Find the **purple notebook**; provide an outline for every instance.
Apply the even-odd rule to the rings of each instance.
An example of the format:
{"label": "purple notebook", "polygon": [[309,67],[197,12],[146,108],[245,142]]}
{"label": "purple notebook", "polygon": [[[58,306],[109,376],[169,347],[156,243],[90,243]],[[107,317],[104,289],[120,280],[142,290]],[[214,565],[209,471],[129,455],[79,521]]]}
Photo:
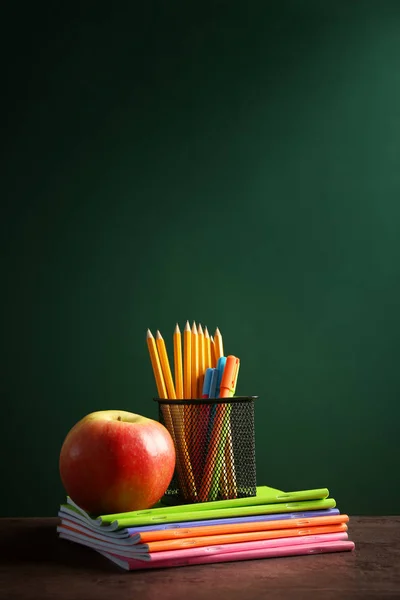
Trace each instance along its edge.
{"label": "purple notebook", "polygon": [[220,519],[213,519],[198,521],[190,521],[174,523],[160,523],[160,524],[127,528],[128,534],[133,534],[148,531],[154,531],[170,529],[205,526],[212,525],[222,525],[236,523],[268,521],[290,519],[297,519],[317,517],[330,516],[340,514],[340,511],[336,508],[314,511],[310,511],[287,513],[282,513],[263,515],[239,517],[235,517]]}

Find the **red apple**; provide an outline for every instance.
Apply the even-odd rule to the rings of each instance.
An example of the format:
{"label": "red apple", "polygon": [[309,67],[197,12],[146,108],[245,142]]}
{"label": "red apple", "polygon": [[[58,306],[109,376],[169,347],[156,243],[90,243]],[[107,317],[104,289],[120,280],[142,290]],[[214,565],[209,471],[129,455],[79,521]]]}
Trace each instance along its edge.
{"label": "red apple", "polygon": [[165,427],[156,421],[133,413],[117,410],[108,410],[90,413],[73,426],[65,438],[60,454],[59,465],[61,479],[67,494],[81,507],[92,514],[109,514],[149,508],[161,499],[171,481],[175,466],[175,450],[173,440]]}

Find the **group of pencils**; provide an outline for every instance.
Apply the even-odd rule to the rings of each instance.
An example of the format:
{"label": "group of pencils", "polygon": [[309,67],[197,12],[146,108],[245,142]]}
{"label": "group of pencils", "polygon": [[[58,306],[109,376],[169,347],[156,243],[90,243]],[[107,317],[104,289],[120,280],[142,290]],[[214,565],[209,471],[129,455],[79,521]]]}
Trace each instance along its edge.
{"label": "group of pencils", "polygon": [[155,340],[150,330],[147,331],[147,342],[158,392],[159,398],[178,399],[192,399],[201,398],[205,372],[209,368],[215,368],[219,358],[224,355],[222,335],[217,327],[214,336],[210,336],[207,327],[203,330],[201,324],[197,327],[194,321],[192,327],[186,322],[183,337],[183,353],[182,349],[182,336],[177,323],[173,337],[174,361],[174,380],[173,378],[164,339],[158,329]]}
{"label": "group of pencils", "polygon": [[230,407],[225,405],[221,406],[212,406],[204,404],[181,405],[176,401],[209,398],[208,393],[204,393],[206,384],[205,375],[214,372],[221,379],[226,362],[236,357],[224,357],[223,340],[220,331],[216,329],[214,336],[210,336],[207,327],[197,326],[194,321],[192,327],[186,322],[183,337],[183,352],[181,332],[177,323],[173,337],[173,351],[174,376],[173,376],[164,339],[157,329],[155,339],[150,330],[147,331],[147,343],[159,398],[176,402],[160,404],[162,415],[166,426],[173,438],[176,450],[176,471],[181,493],[185,501],[200,502],[215,499],[220,495],[224,498],[232,497],[232,491],[235,487],[234,479],[232,441],[230,427]]}

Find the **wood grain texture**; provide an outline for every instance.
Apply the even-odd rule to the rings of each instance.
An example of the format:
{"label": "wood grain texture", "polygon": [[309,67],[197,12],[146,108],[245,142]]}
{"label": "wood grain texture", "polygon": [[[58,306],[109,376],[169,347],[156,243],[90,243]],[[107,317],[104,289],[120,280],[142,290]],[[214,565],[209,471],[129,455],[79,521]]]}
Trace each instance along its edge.
{"label": "wood grain texture", "polygon": [[284,558],[158,570],[151,572],[124,572],[93,551],[56,538],[57,518],[0,519],[0,597],[5,599],[38,600],[54,599],[97,600],[128,598],[175,600],[185,599],[196,600],[215,598],[219,600],[298,599],[350,600],[400,598],[400,517],[350,517],[349,536],[356,544],[356,551],[350,553]]}

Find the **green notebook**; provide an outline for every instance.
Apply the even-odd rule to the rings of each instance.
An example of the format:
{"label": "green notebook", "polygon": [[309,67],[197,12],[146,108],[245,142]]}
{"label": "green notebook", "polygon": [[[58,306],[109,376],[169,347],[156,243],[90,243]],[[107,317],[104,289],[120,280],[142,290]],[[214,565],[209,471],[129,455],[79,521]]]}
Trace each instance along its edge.
{"label": "green notebook", "polygon": [[300,511],[329,509],[336,507],[336,501],[331,498],[326,499],[269,504],[260,504],[251,506],[247,506],[228,508],[219,508],[206,511],[179,512],[173,513],[156,514],[118,518],[108,525],[118,528],[131,527],[156,524],[162,522],[166,523],[171,522],[193,521],[205,519],[211,519],[248,516],[253,515],[259,515]]}
{"label": "green notebook", "polygon": [[175,513],[153,514],[149,516],[138,516],[119,518],[110,523],[103,522],[98,518],[93,518],[81,508],[74,504],[72,500],[68,497],[68,503],[61,506],[58,514],[62,518],[68,518],[68,514],[87,521],[96,529],[100,529],[114,532],[121,529],[129,527],[136,527],[144,525],[154,525],[158,523],[170,523],[208,519],[250,516],[251,515],[264,515],[277,513],[298,512],[322,510],[336,507],[336,501],[332,498],[295,502],[285,502],[262,505],[228,508],[219,508],[206,511],[199,511]]}
{"label": "green notebook", "polygon": [[218,518],[224,518],[279,513],[297,511],[318,510],[336,507],[335,499],[328,498],[329,493],[328,489],[324,488],[290,492],[286,492],[266,486],[258,486],[256,496],[229,500],[213,501],[204,503],[167,506],[158,506],[150,509],[92,517],[83,510],[69,498],[67,500],[68,504],[62,506],[65,511],[72,510],[80,513],[97,527],[107,528],[114,530],[124,527],[131,527],[161,523],[191,521]]}
{"label": "green notebook", "polygon": [[[127,518],[146,517],[170,514],[200,512],[210,511],[217,509],[227,509],[284,502],[294,502],[324,499],[328,497],[330,491],[326,488],[291,492],[285,492],[266,486],[258,486],[256,496],[226,500],[212,501],[201,503],[168,506],[115,514],[104,515],[98,516],[102,523],[110,523],[114,521]],[[202,514],[201,519],[209,518],[208,515]]]}

